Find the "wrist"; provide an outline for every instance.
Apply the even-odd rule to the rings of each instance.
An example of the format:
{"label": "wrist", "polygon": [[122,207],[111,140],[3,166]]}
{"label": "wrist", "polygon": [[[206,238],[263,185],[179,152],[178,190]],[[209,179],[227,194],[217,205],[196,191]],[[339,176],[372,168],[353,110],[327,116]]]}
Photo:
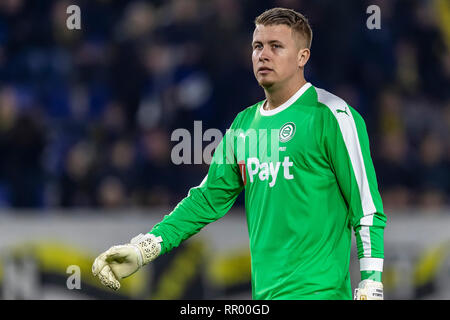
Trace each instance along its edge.
{"label": "wrist", "polygon": [[382,277],[383,265],[384,259],[382,258],[364,257],[360,259],[360,263],[361,281],[366,280],[371,280],[375,281],[380,282],[382,281]]}
{"label": "wrist", "polygon": [[140,269],[142,267],[144,263],[144,259],[143,254],[138,245],[134,244],[130,244],[130,246],[135,250],[137,257],[138,261],[138,265]]}
{"label": "wrist", "polygon": [[360,271],[361,275],[361,281],[366,280],[371,280],[379,282],[382,282],[382,273],[381,271],[365,270],[364,271]]}
{"label": "wrist", "polygon": [[145,265],[152,261],[158,257],[161,251],[161,246],[160,242],[162,242],[162,237],[156,237],[152,234],[146,234],[140,234],[131,240],[131,245],[135,247],[139,252],[139,258],[140,258],[139,262],[140,266]]}

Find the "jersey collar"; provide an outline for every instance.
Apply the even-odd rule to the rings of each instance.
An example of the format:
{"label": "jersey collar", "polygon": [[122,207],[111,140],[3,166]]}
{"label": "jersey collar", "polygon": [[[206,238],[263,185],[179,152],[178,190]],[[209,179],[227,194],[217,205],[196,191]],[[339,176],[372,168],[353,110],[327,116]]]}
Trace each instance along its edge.
{"label": "jersey collar", "polygon": [[300,89],[285,102],[281,105],[274,109],[268,110],[264,110],[264,106],[267,100],[264,100],[260,107],[260,112],[262,116],[271,116],[276,114],[286,109],[290,106],[302,96],[305,91],[311,87],[311,83],[307,82],[307,83],[303,85]]}

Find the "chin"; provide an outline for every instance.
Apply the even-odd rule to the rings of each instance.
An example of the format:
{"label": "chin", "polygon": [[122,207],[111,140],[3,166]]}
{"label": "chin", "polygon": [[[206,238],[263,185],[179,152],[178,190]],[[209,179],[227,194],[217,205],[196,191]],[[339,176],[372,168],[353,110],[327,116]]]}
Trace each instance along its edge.
{"label": "chin", "polygon": [[275,85],[275,81],[274,81],[266,78],[258,79],[258,82],[261,87],[266,88],[270,88],[274,83]]}
{"label": "chin", "polygon": [[268,89],[272,87],[275,83],[274,81],[262,80],[263,81],[258,81],[260,86],[264,88],[264,89]]}

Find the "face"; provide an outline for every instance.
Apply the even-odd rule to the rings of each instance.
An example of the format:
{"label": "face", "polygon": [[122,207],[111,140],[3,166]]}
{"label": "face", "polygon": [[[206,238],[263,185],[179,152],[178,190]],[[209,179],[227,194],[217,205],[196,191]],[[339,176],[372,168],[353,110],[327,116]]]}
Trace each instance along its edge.
{"label": "face", "polygon": [[269,88],[277,84],[282,84],[299,75],[300,69],[304,66],[309,55],[305,56],[305,50],[309,53],[308,49],[301,49],[299,44],[294,37],[292,33],[292,29],[285,24],[267,26],[261,25],[256,26],[253,36],[252,47],[253,51],[252,58],[253,68],[254,74],[259,84],[265,88]]}

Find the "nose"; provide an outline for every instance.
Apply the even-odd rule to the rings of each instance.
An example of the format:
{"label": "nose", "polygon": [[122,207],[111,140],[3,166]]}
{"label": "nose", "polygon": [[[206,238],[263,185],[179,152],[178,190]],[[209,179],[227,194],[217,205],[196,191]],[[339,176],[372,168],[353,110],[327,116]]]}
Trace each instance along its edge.
{"label": "nose", "polygon": [[268,61],[270,57],[269,52],[269,51],[265,45],[260,51],[258,59],[262,62],[263,61]]}

